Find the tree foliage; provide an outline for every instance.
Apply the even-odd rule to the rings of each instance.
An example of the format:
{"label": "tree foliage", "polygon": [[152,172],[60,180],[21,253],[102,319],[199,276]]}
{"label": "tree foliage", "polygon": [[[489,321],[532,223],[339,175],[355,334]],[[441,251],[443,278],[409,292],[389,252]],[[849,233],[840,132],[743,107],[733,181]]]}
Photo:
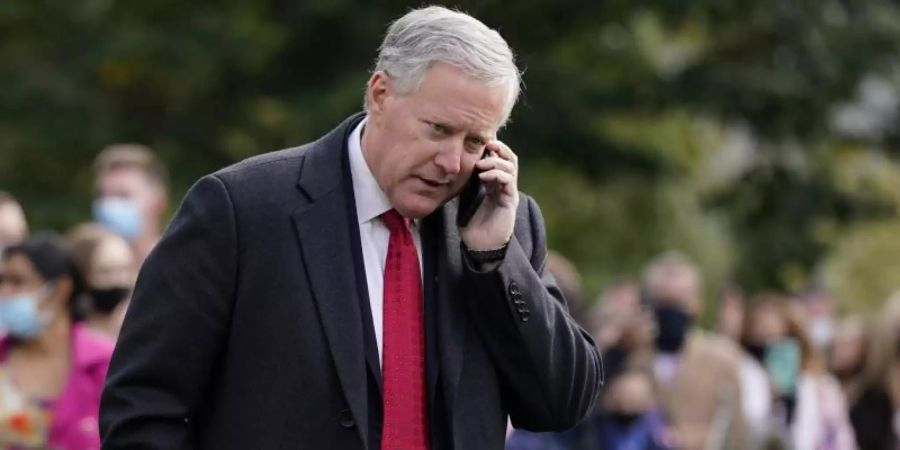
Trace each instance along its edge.
{"label": "tree foliage", "polygon": [[[678,248],[700,261],[713,288],[718,281],[732,278],[750,289],[794,288],[846,266],[869,273],[866,259],[859,257],[855,246],[894,248],[898,240],[900,118],[900,7],[890,0],[795,0],[606,1],[484,0],[455,4],[501,31],[517,52],[527,88],[503,137],[523,159],[522,187],[542,203],[553,245],[581,266],[591,293],[612,278],[638,275],[645,260],[663,249]],[[339,0],[178,2],[170,0],[137,3],[108,0],[6,0],[0,3],[0,170],[0,187],[20,196],[35,227],[63,228],[86,218],[91,194],[91,158],[111,142],[136,141],[153,146],[172,171],[175,200],[198,176],[251,155],[310,141],[360,107],[363,87],[387,22],[419,4]],[[858,281],[828,277],[840,292],[860,292],[892,281]]]}

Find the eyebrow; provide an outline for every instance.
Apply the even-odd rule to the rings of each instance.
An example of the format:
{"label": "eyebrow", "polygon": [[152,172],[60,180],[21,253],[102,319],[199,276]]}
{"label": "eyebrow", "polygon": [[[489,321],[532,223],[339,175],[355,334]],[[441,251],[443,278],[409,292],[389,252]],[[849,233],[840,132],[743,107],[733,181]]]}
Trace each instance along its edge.
{"label": "eyebrow", "polygon": [[474,133],[469,135],[469,136],[474,137],[478,139],[483,143],[486,144],[492,140],[493,138],[489,136],[481,134],[482,133]]}
{"label": "eyebrow", "polygon": [[[437,125],[443,127],[448,130],[450,134],[454,134],[459,131],[459,128],[455,126],[448,123],[435,120],[425,120]],[[492,140],[493,138],[487,135],[477,132],[473,132],[471,133],[467,133],[466,136],[468,138],[472,137],[476,138],[480,140],[486,144]]]}

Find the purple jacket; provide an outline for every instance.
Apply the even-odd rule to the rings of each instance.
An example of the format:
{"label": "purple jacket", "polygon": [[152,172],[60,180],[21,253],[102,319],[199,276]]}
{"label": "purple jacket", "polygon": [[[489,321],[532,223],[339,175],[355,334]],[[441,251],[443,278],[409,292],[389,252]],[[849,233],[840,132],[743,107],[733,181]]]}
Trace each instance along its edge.
{"label": "purple jacket", "polygon": [[[94,333],[82,325],[73,324],[71,334],[73,363],[64,390],[52,406],[52,421],[49,433],[49,448],[55,450],[100,450],[100,440],[98,422],[99,402],[114,344],[111,340]],[[0,361],[6,361],[9,341],[6,337],[0,340]]]}

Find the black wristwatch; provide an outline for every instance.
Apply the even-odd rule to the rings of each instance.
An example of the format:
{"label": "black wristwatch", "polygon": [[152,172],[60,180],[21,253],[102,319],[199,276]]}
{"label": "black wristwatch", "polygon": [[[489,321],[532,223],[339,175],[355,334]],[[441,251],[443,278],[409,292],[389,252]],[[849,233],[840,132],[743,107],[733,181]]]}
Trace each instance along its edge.
{"label": "black wristwatch", "polygon": [[488,263],[500,261],[504,259],[509,244],[508,242],[498,249],[486,250],[473,250],[466,247],[466,251],[469,257],[473,262],[480,263]]}

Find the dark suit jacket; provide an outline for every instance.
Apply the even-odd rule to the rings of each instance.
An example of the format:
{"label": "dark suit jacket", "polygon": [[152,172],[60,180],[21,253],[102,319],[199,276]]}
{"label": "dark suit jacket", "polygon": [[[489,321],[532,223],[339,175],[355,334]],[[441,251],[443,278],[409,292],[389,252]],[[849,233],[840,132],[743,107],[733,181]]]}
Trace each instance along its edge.
{"label": "dark suit jacket", "polygon": [[[167,231],[142,268],[109,371],[101,406],[101,430],[105,449],[378,449],[380,426],[380,376],[374,346],[358,240],[358,227],[345,157],[347,134],[362,116],[355,115],[315,143],[255,157],[202,178],[191,188]],[[551,276],[543,269],[546,255],[543,221],[534,201],[522,195],[514,235],[502,265],[492,272],[476,272],[463,254],[456,226],[454,201],[447,204],[426,219],[425,262],[429,406],[434,449],[502,449],[508,413],[517,427],[535,430],[563,430],[576,424],[592,407],[601,383],[601,362],[590,337],[574,323]]]}

